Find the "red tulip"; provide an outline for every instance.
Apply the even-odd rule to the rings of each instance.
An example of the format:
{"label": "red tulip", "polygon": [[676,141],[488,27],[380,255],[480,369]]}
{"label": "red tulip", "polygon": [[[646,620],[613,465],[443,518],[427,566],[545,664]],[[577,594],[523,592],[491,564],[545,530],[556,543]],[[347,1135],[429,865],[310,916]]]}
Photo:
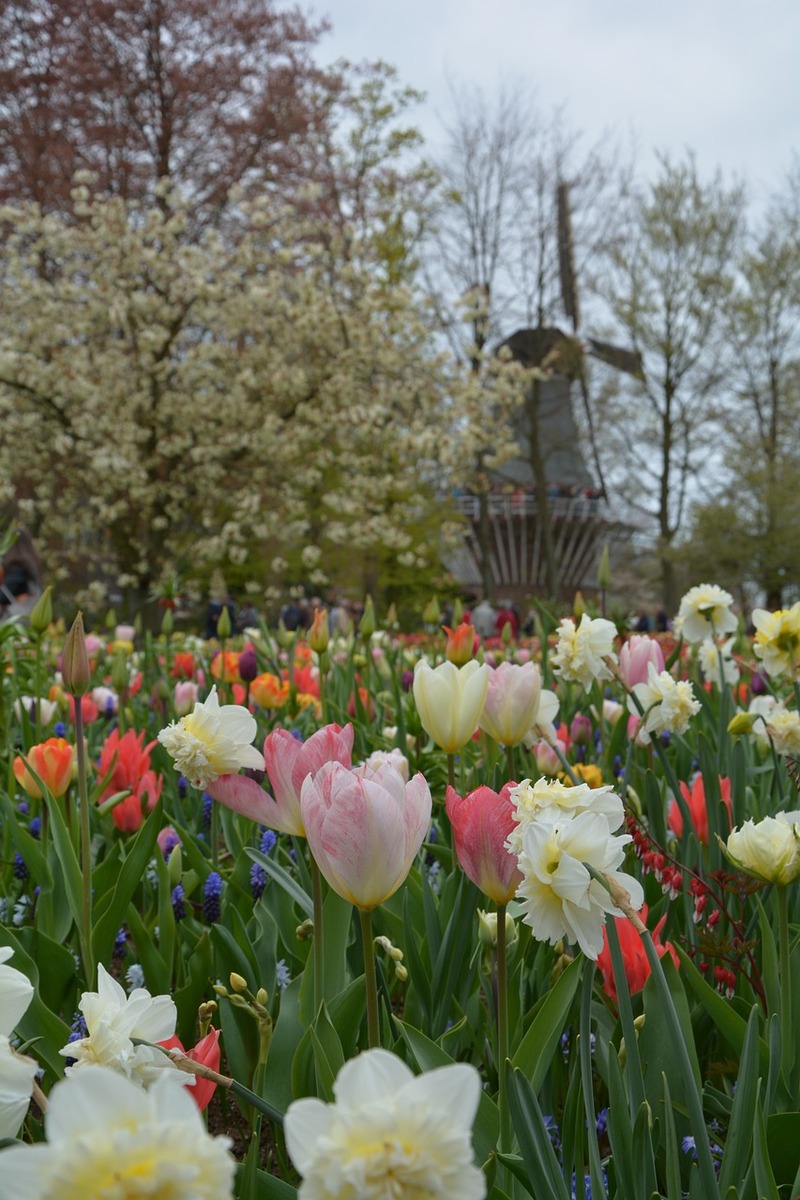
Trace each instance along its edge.
{"label": "red tulip", "polygon": [[516,785],[509,781],[498,794],[487,786],[481,786],[463,798],[449,785],[446,794],[446,810],[452,826],[457,856],[462,869],[483,893],[498,904],[505,904],[512,899],[522,877],[515,857],[504,845],[515,825],[510,789]]}
{"label": "red tulip", "polygon": [[[642,990],[650,974],[651,969],[641,937],[629,919],[625,917],[614,917],[621,950],[627,983],[630,994],[634,994]],[[602,976],[604,992],[613,1000],[617,1000],[617,990],[613,972],[607,934],[604,926],[603,931],[603,947],[597,959],[597,964]],[[676,967],[679,967],[679,959],[671,943],[660,944],[660,933],[666,920],[666,914],[658,923],[652,933],[655,948],[660,957],[667,953],[671,955]],[[643,905],[639,913],[641,919],[646,925],[648,910],[647,905]]]}
{"label": "red tulip", "polygon": [[476,646],[476,633],[473,625],[463,622],[454,630],[447,626],[442,627],[447,635],[445,651],[447,659],[460,668],[473,657]]}
{"label": "red tulip", "polygon": [[150,752],[155,744],[155,740],[144,746],[144,730],[137,734],[130,729],[121,737],[115,728],[105,741],[97,767],[98,774],[102,779],[113,768],[112,772],[98,800],[99,805],[118,792],[128,790],[132,794],[111,809],[116,827],[125,832],[134,832],[142,825],[143,809],[151,812],[160,797],[163,781],[150,767]]}
{"label": "red tulip", "polygon": [[[177,1048],[193,1061],[219,1073],[221,1055],[219,1045],[220,1030],[212,1027],[206,1036],[192,1049],[185,1051],[180,1039],[175,1035],[158,1043],[162,1047],[168,1050]],[[190,1088],[192,1096],[201,1112],[206,1109],[216,1089],[217,1083],[199,1076],[194,1076],[194,1086]]]}
{"label": "red tulip", "polygon": [[[690,791],[686,783],[680,782],[681,793],[687,804],[695,833],[699,842],[704,845],[709,845],[709,827],[703,777],[698,773],[694,780]],[[668,811],[668,826],[679,839],[683,833],[683,815],[676,799],[672,799]],[[731,790],[730,780],[726,777],[719,777],[721,799],[727,808],[729,830],[732,825]]]}

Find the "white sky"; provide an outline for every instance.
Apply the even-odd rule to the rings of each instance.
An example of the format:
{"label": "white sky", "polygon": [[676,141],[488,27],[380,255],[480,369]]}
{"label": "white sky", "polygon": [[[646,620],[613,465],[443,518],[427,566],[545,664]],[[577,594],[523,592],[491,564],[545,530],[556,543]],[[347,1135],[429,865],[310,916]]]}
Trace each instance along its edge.
{"label": "white sky", "polygon": [[688,148],[695,151],[703,175],[720,166],[728,178],[747,179],[750,197],[758,206],[779,186],[800,146],[800,0],[558,0],[312,0],[311,13],[328,16],[334,29],[320,42],[319,59],[328,63],[342,57],[355,61],[383,59],[397,67],[402,81],[428,93],[413,118],[434,146],[452,106],[447,82],[480,86],[490,97],[505,79],[531,84],[543,114],[563,105],[569,127],[584,134],[587,144],[609,131],[625,146],[635,140],[639,170],[646,174],[655,168],[655,149],[681,158]]}

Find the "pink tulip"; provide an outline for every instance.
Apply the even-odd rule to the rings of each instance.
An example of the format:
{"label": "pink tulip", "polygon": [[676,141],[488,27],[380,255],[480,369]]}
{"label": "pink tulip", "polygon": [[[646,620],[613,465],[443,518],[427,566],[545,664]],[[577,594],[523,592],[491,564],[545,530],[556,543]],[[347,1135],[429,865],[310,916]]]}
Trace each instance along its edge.
{"label": "pink tulip", "polygon": [[480,890],[497,904],[506,904],[513,898],[522,876],[518,868],[517,859],[504,845],[515,825],[514,810],[509,791],[515,784],[508,782],[498,794],[487,786],[478,787],[463,798],[449,785],[446,792],[446,810],[452,826],[457,857],[464,872]]}
{"label": "pink tulip", "polygon": [[186,715],[193,709],[199,698],[199,691],[198,684],[190,680],[184,680],[175,684],[174,693],[174,704],[176,715],[179,717]]}
{"label": "pink tulip", "polygon": [[268,735],[264,744],[265,766],[274,790],[274,799],[253,779],[243,775],[224,775],[208,785],[207,790],[212,797],[235,811],[275,830],[297,836],[306,836],[300,808],[300,792],[305,777],[319,770],[325,763],[334,761],[350,768],[354,730],[352,724],[342,727],[332,724],[320,729],[302,743],[286,730],[278,729]]}
{"label": "pink tulip", "polygon": [[312,776],[306,777],[301,790],[301,811],[310,850],[322,874],[335,892],[361,909],[369,911],[391,896],[405,879],[429,827],[432,805],[430,789],[424,777],[418,772],[407,785],[393,766],[385,765],[368,777],[352,771],[339,762],[327,762]]}
{"label": "pink tulip", "polygon": [[660,644],[650,637],[643,635],[633,635],[621,647],[619,659],[620,674],[623,682],[628,690],[637,684],[647,683],[649,663],[653,664],[658,674],[666,668]]}
{"label": "pink tulip", "polygon": [[486,699],[479,721],[480,728],[504,747],[521,743],[534,723],[538,710],[541,691],[541,677],[538,666],[532,662],[520,665],[505,661],[490,671]]}

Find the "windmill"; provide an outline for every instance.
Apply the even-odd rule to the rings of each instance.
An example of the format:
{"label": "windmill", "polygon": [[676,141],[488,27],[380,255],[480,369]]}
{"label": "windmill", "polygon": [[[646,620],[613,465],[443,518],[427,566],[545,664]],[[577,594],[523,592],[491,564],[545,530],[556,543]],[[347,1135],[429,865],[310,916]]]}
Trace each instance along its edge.
{"label": "windmill", "polygon": [[[574,258],[568,184],[560,181],[556,191],[559,274],[563,310],[572,327],[570,334],[555,326],[519,329],[501,344],[530,375],[527,393],[513,425],[520,455],[491,472],[495,486],[484,507],[479,529],[477,506],[462,505],[473,523],[466,544],[470,582],[486,578],[487,556],[496,592],[513,595],[544,588],[551,596],[589,583],[591,566],[603,542],[629,534],[629,527],[611,516],[597,446],[585,370],[585,356],[591,356],[618,370],[642,378],[643,370],[640,354],[582,334]],[[578,383],[583,405],[593,470],[587,466],[572,406],[572,383]],[[487,539],[487,514],[492,528]]]}

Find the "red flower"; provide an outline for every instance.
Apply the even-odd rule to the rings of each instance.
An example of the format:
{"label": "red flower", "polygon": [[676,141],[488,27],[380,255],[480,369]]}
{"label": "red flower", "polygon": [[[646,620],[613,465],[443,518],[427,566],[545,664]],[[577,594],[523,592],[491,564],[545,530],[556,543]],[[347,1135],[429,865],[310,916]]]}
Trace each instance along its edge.
{"label": "red flower", "polygon": [[[709,838],[708,816],[702,775],[698,773],[690,791],[686,783],[680,782],[681,792],[688,806],[695,833],[699,842],[708,846]],[[683,835],[683,815],[676,799],[672,799],[668,811],[668,824],[671,831],[679,838]],[[721,798],[727,809],[729,830],[732,826],[731,791],[730,780],[726,777],[719,777]]]}
{"label": "red flower", "polygon": [[[646,954],[642,938],[627,917],[614,917],[621,950],[628,989],[632,995],[642,990],[650,974],[651,969]],[[613,1000],[617,1000],[617,990],[614,978],[607,934],[604,926],[603,931],[603,947],[596,961],[602,975],[604,992]],[[667,953],[671,955],[676,967],[679,967],[679,959],[671,943],[661,944],[660,933],[666,920],[666,914],[658,923],[652,933],[655,948],[660,957]],[[644,905],[638,914],[646,925],[648,910],[648,906]]]}
{"label": "red flower", "polygon": [[[81,697],[81,708],[84,726],[90,724],[99,718],[99,709],[92,699],[90,694],[86,694]],[[73,695],[68,695],[70,720],[74,725],[75,719],[75,699]]]}
{"label": "red flower", "polygon": [[105,741],[97,768],[101,778],[114,768],[98,800],[99,805],[118,792],[129,790],[132,794],[112,809],[113,818],[118,828],[125,832],[135,832],[142,824],[143,808],[150,812],[160,798],[163,782],[150,767],[150,752],[156,744],[155,740],[144,746],[144,731],[137,734],[130,729],[120,738],[119,731],[115,728]]}
{"label": "red flower", "polygon": [[474,626],[463,621],[455,630],[447,626],[442,627],[447,635],[445,652],[447,659],[459,667],[463,665],[473,657],[479,641],[476,637]]}
{"label": "red flower", "polygon": [[462,798],[450,785],[446,792],[446,810],[452,826],[457,857],[464,872],[487,896],[498,904],[504,904],[513,898],[521,878],[516,858],[504,845],[515,825],[510,790],[515,784],[509,781],[498,794],[487,786],[481,786]]}
{"label": "red flower", "polygon": [[[212,1028],[206,1036],[192,1049],[185,1051],[180,1039],[175,1035],[158,1043],[162,1047],[168,1050],[178,1049],[185,1053],[188,1058],[219,1073],[221,1055],[219,1045],[220,1029]],[[194,1086],[190,1088],[192,1096],[201,1112],[206,1109],[216,1089],[217,1083],[199,1076],[195,1076]]]}
{"label": "red flower", "polygon": [[171,673],[171,677],[180,680],[190,680],[194,678],[194,671],[195,667],[193,653],[183,651],[174,653]]}

